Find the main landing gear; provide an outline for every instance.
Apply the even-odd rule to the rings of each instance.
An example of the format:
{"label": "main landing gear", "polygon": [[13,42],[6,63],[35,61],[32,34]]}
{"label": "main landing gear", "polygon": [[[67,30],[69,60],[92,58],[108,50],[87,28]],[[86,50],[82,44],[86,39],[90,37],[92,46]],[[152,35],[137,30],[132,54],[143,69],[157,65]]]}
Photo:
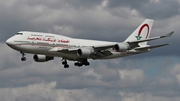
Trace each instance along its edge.
{"label": "main landing gear", "polygon": [[90,64],[87,60],[88,59],[83,59],[79,61],[74,63],[74,65],[80,67],[84,65],[87,66],[91,65]]}
{"label": "main landing gear", "polygon": [[22,54],[21,61],[26,61],[25,53],[21,52],[20,53]]}
{"label": "main landing gear", "polygon": [[[85,66],[89,66],[91,64],[86,60],[88,59],[79,59],[78,61],[74,63],[75,66],[82,67],[84,65]],[[69,65],[67,63],[67,59],[64,59],[63,57],[62,62],[63,66],[64,64],[64,68],[69,68]]]}
{"label": "main landing gear", "polygon": [[69,64],[68,66],[67,61],[66,59],[62,59],[62,63],[64,66],[64,68],[69,68]]}

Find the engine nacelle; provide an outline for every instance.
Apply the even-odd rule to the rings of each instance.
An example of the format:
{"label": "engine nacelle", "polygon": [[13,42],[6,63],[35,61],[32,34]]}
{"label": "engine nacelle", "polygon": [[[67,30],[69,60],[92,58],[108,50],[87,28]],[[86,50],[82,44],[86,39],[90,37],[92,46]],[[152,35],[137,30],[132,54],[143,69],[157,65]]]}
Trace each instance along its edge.
{"label": "engine nacelle", "polygon": [[77,54],[78,56],[89,57],[90,54],[93,53],[93,49],[85,48],[80,48],[82,49],[78,49]]}
{"label": "engine nacelle", "polygon": [[33,57],[34,61],[39,62],[46,62],[50,60],[53,60],[54,58],[54,57],[43,55],[34,55]]}
{"label": "engine nacelle", "polygon": [[116,44],[114,48],[115,48],[115,50],[120,52],[125,51],[129,49],[129,44],[127,43],[118,43],[120,44]]}

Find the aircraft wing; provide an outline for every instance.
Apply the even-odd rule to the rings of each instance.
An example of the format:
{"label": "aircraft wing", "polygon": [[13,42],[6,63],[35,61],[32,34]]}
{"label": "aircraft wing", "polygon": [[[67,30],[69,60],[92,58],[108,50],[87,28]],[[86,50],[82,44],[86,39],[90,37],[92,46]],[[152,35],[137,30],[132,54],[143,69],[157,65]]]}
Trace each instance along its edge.
{"label": "aircraft wing", "polygon": [[108,44],[104,45],[93,46],[93,47],[95,51],[104,50],[111,48],[115,48],[113,47],[117,44],[115,43],[111,44],[106,45]]}
{"label": "aircraft wing", "polygon": [[99,52],[101,51],[97,52],[95,53],[97,54],[92,54],[89,56],[93,59],[95,59],[104,58],[102,57],[113,55],[110,51],[106,50],[107,51],[103,51]]}
{"label": "aircraft wing", "polygon": [[[114,44],[110,44],[102,45],[94,46],[80,47],[83,48],[93,48],[95,52],[98,51],[105,50],[110,48],[114,48],[114,47],[116,43],[112,43]],[[81,48],[76,48],[72,47],[74,48],[70,47],[56,47],[49,50],[50,51],[59,52],[63,52],[63,53],[67,52],[71,52],[76,51]]]}
{"label": "aircraft wing", "polygon": [[[93,49],[94,51],[94,53],[89,56],[94,59],[95,59],[103,57],[112,55],[112,53],[108,50],[106,49],[113,48],[114,48],[115,44],[114,42],[113,44],[103,45],[96,46],[82,47],[81,48],[86,48]],[[56,47],[51,49],[48,51],[54,52],[58,52],[70,54],[77,54],[78,49],[81,49],[79,48],[75,48],[67,47]]]}
{"label": "aircraft wing", "polygon": [[172,36],[172,34],[175,32],[173,31],[168,34],[163,36],[154,37],[142,40],[130,41],[126,42],[130,44],[143,42],[150,41],[158,39]]}
{"label": "aircraft wing", "polygon": [[66,47],[56,47],[51,49],[48,51],[55,52],[68,53],[73,53],[78,52],[76,51],[80,48],[76,48]]}
{"label": "aircraft wing", "polygon": [[[113,43],[111,44],[100,45],[94,46],[80,47],[83,48],[89,48],[87,47],[92,48],[95,50],[93,51],[98,51],[105,50],[110,48],[114,48],[114,46],[118,43]],[[52,51],[56,52],[54,51],[59,52],[67,52],[72,51],[76,51],[80,48],[76,48],[72,47],[74,48],[70,47],[56,47],[51,49],[48,51]]]}

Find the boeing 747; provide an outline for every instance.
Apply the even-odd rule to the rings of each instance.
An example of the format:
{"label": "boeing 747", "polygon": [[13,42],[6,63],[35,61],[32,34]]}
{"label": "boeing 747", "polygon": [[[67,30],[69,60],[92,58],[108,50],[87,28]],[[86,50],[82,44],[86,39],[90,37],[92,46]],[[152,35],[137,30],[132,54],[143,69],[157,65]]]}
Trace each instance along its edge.
{"label": "boeing 747", "polygon": [[80,67],[84,65],[89,67],[90,63],[89,64],[88,59],[94,59],[92,60],[101,59],[112,59],[126,56],[149,52],[150,50],[151,49],[163,46],[170,45],[167,43],[168,44],[152,45],[154,46],[147,45],[147,42],[150,41],[162,38],[169,37],[174,33],[173,31],[166,35],[162,36],[155,37],[149,38],[152,26],[154,21],[151,19],[146,19],[127,39],[123,42],[112,42],[104,41],[90,40],[73,38],[61,35],[54,34],[48,33],[35,32],[25,31],[21,31],[17,33],[6,41],[6,44],[13,49],[19,51],[22,55],[21,61],[25,61],[26,60],[25,53],[27,53],[34,54],[33,59],[37,62],[46,62],[54,59],[54,57],[58,57],[62,58],[62,63],[64,66],[64,68],[69,68],[69,66],[66,60],[75,61],[74,65]]}

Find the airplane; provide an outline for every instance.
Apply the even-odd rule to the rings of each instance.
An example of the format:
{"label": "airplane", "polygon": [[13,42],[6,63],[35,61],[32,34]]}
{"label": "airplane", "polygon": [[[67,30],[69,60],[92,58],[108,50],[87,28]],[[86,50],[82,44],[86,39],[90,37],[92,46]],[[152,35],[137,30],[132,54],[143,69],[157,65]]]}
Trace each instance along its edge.
{"label": "airplane", "polygon": [[144,53],[150,51],[150,49],[156,48],[168,45],[170,44],[166,43],[168,44],[152,45],[154,46],[147,45],[147,42],[150,41],[167,37],[169,37],[175,32],[173,31],[166,35],[155,37],[149,38],[154,20],[152,19],[146,19],[127,39],[123,42],[112,42],[104,41],[92,40],[73,38],[61,35],[40,32],[22,31],[18,32],[13,36],[6,40],[6,44],[13,49],[19,51],[22,55],[21,61],[26,61],[25,53],[34,54],[33,58],[35,62],[46,62],[54,59],[54,57],[58,57],[62,58],[62,63],[64,66],[64,68],[69,68],[69,66],[67,62],[67,60],[71,61],[75,61],[74,65],[80,67],[84,65],[85,66],[89,66],[90,64],[87,59],[91,59],[95,60],[97,59],[101,60],[108,59],[112,59],[132,55]]}

